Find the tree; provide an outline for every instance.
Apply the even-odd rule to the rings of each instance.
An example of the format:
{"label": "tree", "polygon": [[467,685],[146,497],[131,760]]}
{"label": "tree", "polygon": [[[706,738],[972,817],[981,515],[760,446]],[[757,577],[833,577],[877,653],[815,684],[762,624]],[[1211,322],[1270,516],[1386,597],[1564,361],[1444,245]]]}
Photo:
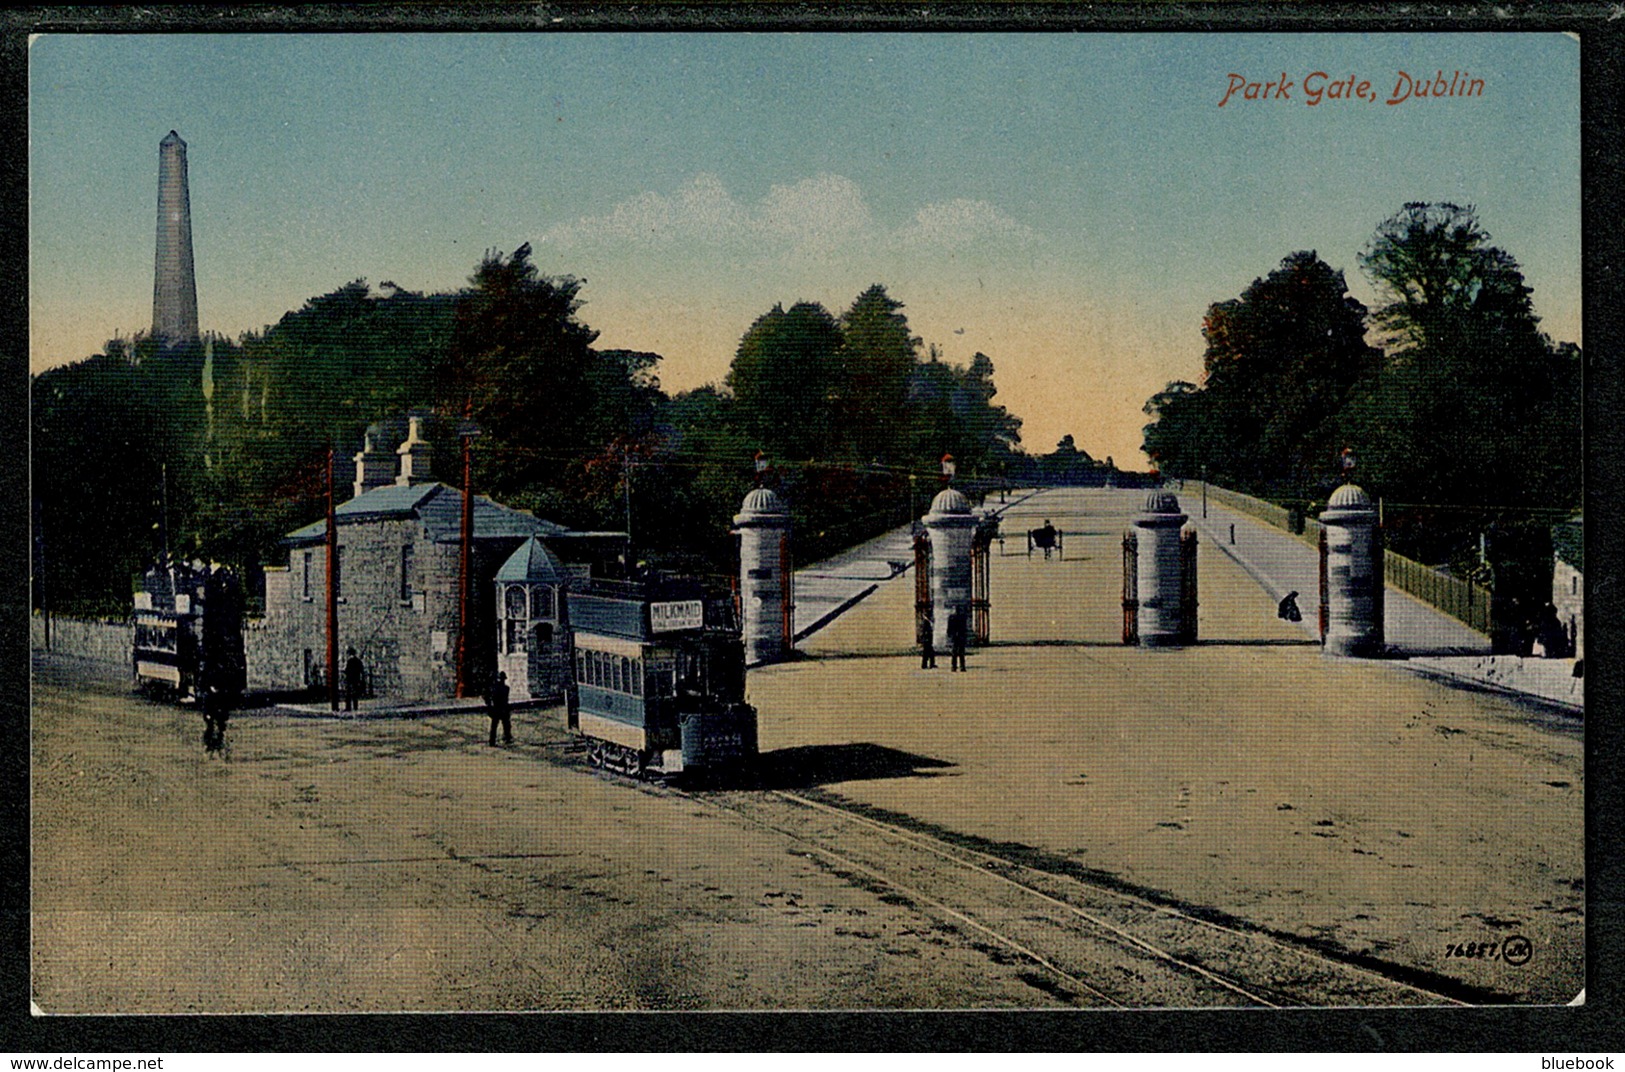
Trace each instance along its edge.
{"label": "tree", "polygon": [[822,305],[800,301],[787,311],[778,305],[753,323],[741,340],[725,382],[736,401],[741,426],[762,448],[781,459],[830,458],[838,449],[840,368],[838,362],[843,340],[839,325]]}
{"label": "tree", "polygon": [[483,258],[457,302],[450,346],[449,376],[439,395],[440,409],[453,424],[467,411],[483,431],[476,477],[485,492],[512,501],[535,490],[562,484],[575,464],[599,448],[592,344],[598,334],[576,318],[581,279],[541,277],[527,242],[507,257],[494,250]]}
{"label": "tree", "polygon": [[1191,381],[1177,380],[1171,382],[1144,404],[1143,411],[1154,420],[1143,428],[1142,449],[1162,473],[1176,477],[1200,477],[1202,467],[1218,456],[1221,440],[1215,431],[1213,397],[1204,393]]}
{"label": "tree", "polygon": [[902,447],[897,434],[904,426],[908,399],[909,378],[919,359],[920,340],[910,334],[906,318],[899,312],[903,304],[891,298],[883,285],[874,284],[858,296],[839,322],[842,334],[840,401],[841,420],[852,438],[855,455],[862,460],[886,460],[895,456]]}
{"label": "tree", "polygon": [[1375,320],[1388,333],[1390,350],[1397,355],[1449,360],[1503,332],[1531,338],[1537,322],[1532,310],[1531,294],[1514,259],[1504,251],[1492,246],[1473,206],[1413,202],[1381,224],[1359,259],[1362,268],[1388,301],[1376,311]]}
{"label": "tree", "polygon": [[991,401],[997,392],[992,380],[993,363],[987,355],[977,352],[968,367],[954,366],[940,360],[933,347],[929,359],[916,365],[910,376],[906,400],[910,426],[909,464],[915,468],[932,468],[944,452],[953,454],[962,476],[1000,474],[1019,443],[1021,420]]}
{"label": "tree", "polygon": [[1360,262],[1385,300],[1376,316],[1388,331],[1393,352],[1382,376],[1349,415],[1347,435],[1363,439],[1372,475],[1387,483],[1389,493],[1419,503],[1475,503],[1566,508],[1578,505],[1580,484],[1580,361],[1577,347],[1555,345],[1540,332],[1528,287],[1513,256],[1494,246],[1471,205],[1413,203],[1380,224]]}
{"label": "tree", "polygon": [[1157,419],[1145,429],[1145,448],[1170,475],[1197,476],[1203,471],[1254,491],[1299,494],[1322,475],[1330,476],[1329,461],[1336,452],[1334,418],[1347,402],[1355,386],[1377,368],[1381,354],[1365,342],[1365,307],[1347,293],[1344,277],[1309,250],[1289,254],[1269,276],[1256,280],[1237,298],[1211,305],[1203,323],[1205,380],[1199,389],[1177,380],[1147,402],[1145,411]]}

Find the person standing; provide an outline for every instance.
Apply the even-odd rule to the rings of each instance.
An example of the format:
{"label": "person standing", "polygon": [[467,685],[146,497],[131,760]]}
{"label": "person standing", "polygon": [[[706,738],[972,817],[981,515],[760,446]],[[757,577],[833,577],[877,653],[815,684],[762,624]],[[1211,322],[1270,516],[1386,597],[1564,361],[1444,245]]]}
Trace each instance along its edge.
{"label": "person standing", "polygon": [[364,667],[355,649],[351,646],[347,651],[347,657],[343,670],[346,706],[347,711],[357,711],[358,701],[363,686]]}
{"label": "person standing", "polygon": [[211,684],[205,690],[202,698],[205,723],[203,742],[207,752],[218,752],[224,748],[226,723],[229,717],[229,698],[222,690]]}
{"label": "person standing", "polygon": [[512,738],[509,701],[510,697],[510,689],[506,682],[506,672],[499,672],[489,690],[486,697],[487,712],[490,720],[489,746],[497,745],[496,735],[499,722],[503,731],[504,744],[512,744]]}
{"label": "person standing", "polygon": [[917,633],[921,649],[921,669],[936,669],[934,642],[934,623],[930,612],[923,612],[918,617]]}
{"label": "person standing", "polygon": [[956,610],[949,615],[948,630],[951,649],[951,671],[966,671],[966,651],[967,639],[966,618],[963,610]]}

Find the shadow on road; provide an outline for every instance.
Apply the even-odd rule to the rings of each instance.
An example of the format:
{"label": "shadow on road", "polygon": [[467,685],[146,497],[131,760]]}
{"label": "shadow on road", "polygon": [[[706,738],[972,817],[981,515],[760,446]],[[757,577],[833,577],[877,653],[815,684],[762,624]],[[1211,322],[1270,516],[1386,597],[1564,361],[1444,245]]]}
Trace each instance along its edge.
{"label": "shadow on road", "polygon": [[932,776],[935,772],[955,764],[870,743],[859,742],[835,745],[802,746],[765,752],[759,756],[751,780],[753,789],[794,789],[839,782],[890,778]]}
{"label": "shadow on road", "polygon": [[1299,646],[1320,647],[1320,641],[1307,638],[1255,638],[1239,639],[1217,638],[1198,638],[1197,646],[1208,647]]}

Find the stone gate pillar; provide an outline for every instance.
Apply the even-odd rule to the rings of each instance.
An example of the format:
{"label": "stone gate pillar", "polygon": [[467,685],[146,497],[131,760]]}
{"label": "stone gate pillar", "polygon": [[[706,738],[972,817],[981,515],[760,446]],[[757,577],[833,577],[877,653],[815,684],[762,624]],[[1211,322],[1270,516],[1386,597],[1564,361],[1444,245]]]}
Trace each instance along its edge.
{"label": "stone gate pillar", "polygon": [[948,488],[936,495],[929,512],[921,519],[929,535],[932,555],[931,588],[933,623],[933,644],[937,651],[950,650],[949,617],[956,612],[964,616],[968,637],[971,624],[972,594],[972,537],[978,523],[965,496],[954,488]]}
{"label": "stone gate pillar", "polygon": [[786,576],[790,517],[785,503],[770,489],[756,488],[745,497],[740,513],[734,517],[735,532],[740,536],[740,596],[743,640],[746,664],[750,666],[777,661],[786,657],[793,643],[789,623],[791,577]]}
{"label": "stone gate pillar", "polygon": [[1380,590],[1384,580],[1377,567],[1376,548],[1377,512],[1365,490],[1347,483],[1334,491],[1320,517],[1326,537],[1326,627],[1322,654],[1344,656],[1372,656],[1380,653],[1384,643]]}
{"label": "stone gate pillar", "polygon": [[1182,553],[1181,530],[1189,518],[1180,509],[1177,497],[1171,492],[1153,491],[1147,498],[1143,512],[1132,520],[1136,536],[1137,631],[1139,643],[1146,647],[1180,646],[1193,636],[1195,623],[1184,621],[1187,604],[1185,578],[1186,557]]}

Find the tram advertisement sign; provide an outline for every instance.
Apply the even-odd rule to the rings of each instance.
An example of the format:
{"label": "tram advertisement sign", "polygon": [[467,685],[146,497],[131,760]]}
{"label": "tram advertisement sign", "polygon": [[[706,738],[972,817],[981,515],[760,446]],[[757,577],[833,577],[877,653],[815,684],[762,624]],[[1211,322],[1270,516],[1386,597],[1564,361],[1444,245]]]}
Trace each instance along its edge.
{"label": "tram advertisement sign", "polygon": [[704,621],[704,603],[700,600],[657,603],[650,603],[650,625],[652,633],[668,632],[703,628]]}

